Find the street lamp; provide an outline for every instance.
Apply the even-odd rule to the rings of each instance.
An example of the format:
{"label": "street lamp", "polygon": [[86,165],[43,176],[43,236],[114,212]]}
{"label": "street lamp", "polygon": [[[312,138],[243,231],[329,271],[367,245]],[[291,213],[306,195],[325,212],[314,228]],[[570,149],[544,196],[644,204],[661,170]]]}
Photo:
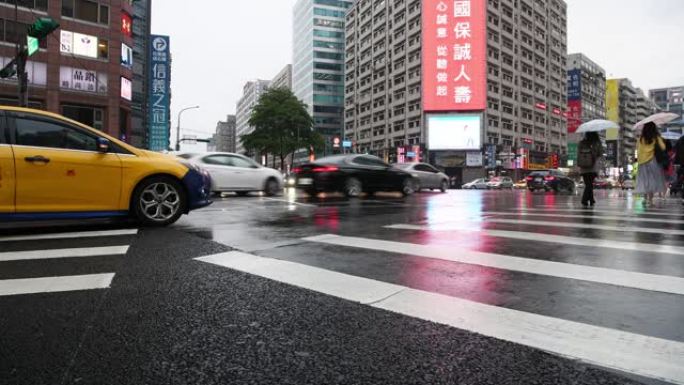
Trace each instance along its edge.
{"label": "street lamp", "polygon": [[182,113],[188,110],[194,109],[198,109],[201,107],[199,106],[194,106],[192,107],[188,107],[180,110],[178,114],[177,129],[176,147],[176,151],[180,151],[180,139],[181,123],[181,119]]}

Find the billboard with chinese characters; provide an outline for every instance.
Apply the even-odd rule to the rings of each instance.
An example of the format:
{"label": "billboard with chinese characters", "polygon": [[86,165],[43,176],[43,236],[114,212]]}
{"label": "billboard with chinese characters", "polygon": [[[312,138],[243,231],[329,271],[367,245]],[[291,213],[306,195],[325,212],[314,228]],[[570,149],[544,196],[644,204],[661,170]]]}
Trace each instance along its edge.
{"label": "billboard with chinese characters", "polygon": [[568,100],[581,100],[581,70],[577,69],[572,70],[568,71]]}
{"label": "billboard with chinese characters", "polygon": [[439,115],[429,115],[427,118],[428,146],[429,150],[480,150],[481,146],[482,118],[480,114],[441,114]]}
{"label": "billboard with chinese characters", "polygon": [[168,149],[170,136],[170,44],[168,36],[152,35],[150,39],[149,78],[149,119],[148,149],[155,151],[163,151]]}
{"label": "billboard with chinese characters", "polygon": [[583,123],[582,118],[582,100],[569,100],[568,103],[567,119],[568,123],[568,133],[572,134],[576,132],[580,125]]}
{"label": "billboard with chinese characters", "polygon": [[62,30],[60,34],[60,52],[68,54],[72,54],[92,58],[98,58],[98,38],[94,36]]}
{"label": "billboard with chinese characters", "polygon": [[486,0],[422,0],[423,36],[423,109],[429,112],[465,111],[477,111],[486,109]]}
{"label": "billboard with chinese characters", "polygon": [[[620,124],[620,100],[619,96],[620,84],[620,79],[611,79],[607,81],[606,88],[606,102],[607,120]],[[611,141],[619,139],[619,129],[610,129],[606,131],[606,140]]]}
{"label": "billboard with chinese characters", "polygon": [[132,20],[131,16],[124,12],[122,12],[121,15],[121,20],[122,24],[121,30],[122,32],[125,36],[132,37]]}
{"label": "billboard with chinese characters", "polygon": [[108,77],[107,73],[99,73],[95,71],[91,71],[80,68],[64,67],[60,67],[60,88],[68,90],[88,92],[107,94],[108,90]]}

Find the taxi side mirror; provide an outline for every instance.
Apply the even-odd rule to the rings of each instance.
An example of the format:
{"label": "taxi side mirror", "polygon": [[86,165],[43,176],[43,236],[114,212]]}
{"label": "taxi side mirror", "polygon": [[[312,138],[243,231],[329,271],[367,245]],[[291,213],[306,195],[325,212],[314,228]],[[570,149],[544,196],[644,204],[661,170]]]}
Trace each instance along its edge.
{"label": "taxi side mirror", "polygon": [[110,142],[108,139],[104,138],[98,138],[97,141],[97,151],[100,153],[108,153],[109,151],[110,146]]}

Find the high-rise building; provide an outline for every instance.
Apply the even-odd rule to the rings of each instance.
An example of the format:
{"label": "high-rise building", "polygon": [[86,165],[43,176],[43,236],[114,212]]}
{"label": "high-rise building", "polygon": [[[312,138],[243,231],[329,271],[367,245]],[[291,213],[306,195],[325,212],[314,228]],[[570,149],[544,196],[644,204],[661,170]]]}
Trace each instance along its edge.
{"label": "high-rise building", "polygon": [[[569,136],[573,136],[580,124],[597,119],[605,119],[606,115],[606,74],[603,68],[582,53],[568,54],[567,72],[568,70],[568,103],[567,107],[568,115],[568,132]],[[572,141],[576,143],[579,138],[576,134]]]}
{"label": "high-rise building", "polygon": [[343,129],[344,95],[345,25],[345,14],[354,2],[339,0],[299,0],[294,7],[293,93],[301,100],[308,105],[313,118],[315,130],[327,138],[328,148],[326,152],[331,152],[331,137],[342,135]]}
{"label": "high-rise building", "polygon": [[133,6],[132,23],[132,29],[133,45],[132,49],[133,55],[133,89],[131,107],[131,129],[129,142],[138,147],[144,148],[148,147],[148,134],[149,130],[148,113],[149,78],[148,74],[150,70],[148,63],[149,61],[151,26],[151,0],[137,0],[132,2]]}
{"label": "high-rise building", "polygon": [[641,120],[658,111],[658,106],[648,98],[642,90],[633,86],[631,80],[624,78],[622,79],[608,79],[606,87],[606,118],[618,124],[621,128],[606,131],[607,157],[607,167],[620,168],[626,168],[635,157],[636,143],[634,125]]}
{"label": "high-rise building", "polygon": [[481,176],[485,169],[527,169],[557,166],[568,145],[565,117],[567,66],[566,29],[566,3],[561,0],[536,1],[530,0],[509,1],[463,0],[459,1],[421,0],[359,0],[347,14],[346,49],[345,137],[356,143],[355,151],[372,153],[391,161],[412,161],[428,159],[459,182]]}
{"label": "high-rise building", "polygon": [[[30,106],[61,114],[127,141],[136,136],[135,144],[139,144],[138,130],[133,131],[131,123],[135,58],[131,53],[134,47],[135,39],[133,35],[135,9],[132,0],[65,0],[59,1],[30,0],[18,2],[18,25],[15,25],[15,9],[11,1],[0,2],[0,40],[0,63],[3,67],[16,55],[14,44],[19,40],[26,42],[26,28],[39,17],[48,16],[60,23],[60,28],[41,42],[39,52],[31,56],[26,69],[29,75],[28,94]],[[14,79],[0,80],[0,103],[12,105],[18,104],[16,76]],[[21,33],[15,34],[14,29]]]}
{"label": "high-rise building", "polygon": [[680,117],[684,118],[684,86],[677,87],[654,89],[649,92],[650,99],[656,103],[661,110],[678,114]]}
{"label": "high-rise building", "polygon": [[292,65],[288,63],[272,80],[270,86],[271,89],[284,88],[292,91]]}
{"label": "high-rise building", "polygon": [[214,151],[223,152],[236,152],[236,115],[228,115],[226,121],[219,121],[217,124],[216,131],[213,138]]}
{"label": "high-rise building", "polygon": [[243,135],[247,135],[254,131],[253,127],[249,125],[249,121],[253,109],[258,102],[262,94],[268,90],[270,83],[268,80],[254,80],[246,83],[243,89],[243,95],[237,103],[236,114],[236,152],[243,154],[246,151],[240,139]]}

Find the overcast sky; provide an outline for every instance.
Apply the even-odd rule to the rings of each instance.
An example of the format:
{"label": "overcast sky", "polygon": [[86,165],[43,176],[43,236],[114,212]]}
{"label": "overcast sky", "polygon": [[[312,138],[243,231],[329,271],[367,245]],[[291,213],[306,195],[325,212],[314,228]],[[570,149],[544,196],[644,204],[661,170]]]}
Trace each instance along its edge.
{"label": "overcast sky", "polygon": [[[175,130],[178,110],[187,106],[200,105],[200,109],[183,113],[182,123],[183,133],[194,134],[205,137],[214,132],[217,121],[224,120],[227,114],[234,114],[244,83],[255,78],[270,79],[292,60],[292,8],[297,0],[192,0],[153,0],[152,33],[170,35],[173,59],[172,76],[172,122]],[[629,77],[634,85],[646,90],[660,87],[684,85],[684,51],[681,40],[684,36],[684,0],[568,0],[568,48],[570,53],[582,52],[604,67],[609,77]]]}

